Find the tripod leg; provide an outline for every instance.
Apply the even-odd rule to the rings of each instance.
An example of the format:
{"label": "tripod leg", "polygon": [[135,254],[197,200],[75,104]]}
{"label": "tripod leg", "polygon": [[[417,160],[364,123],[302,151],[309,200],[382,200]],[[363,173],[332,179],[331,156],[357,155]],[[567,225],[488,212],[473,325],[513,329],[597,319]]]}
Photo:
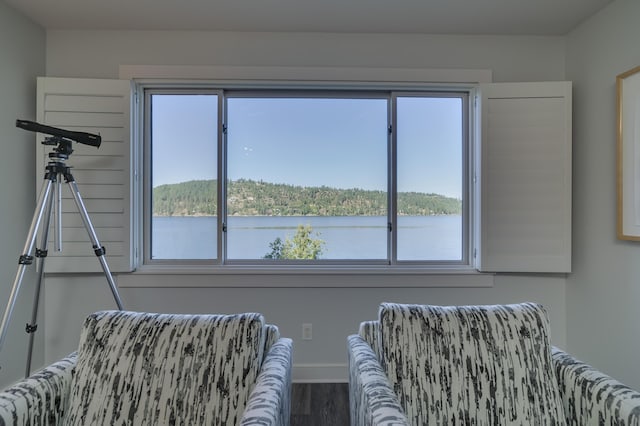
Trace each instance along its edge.
{"label": "tripod leg", "polygon": [[51,194],[52,180],[45,180],[40,192],[36,208],[28,233],[25,245],[22,254],[19,258],[19,262],[18,268],[5,311],[0,326],[0,349],[2,348],[10,320],[24,275],[25,267],[33,263],[33,252],[37,231],[40,225],[46,206]]}
{"label": "tripod leg", "polygon": [[53,187],[53,198],[54,200],[52,204],[55,208],[53,211],[53,216],[55,220],[54,234],[55,246],[56,251],[61,252],[62,250],[62,192],[61,181],[62,180],[58,179]]}
{"label": "tripod leg", "polygon": [[[29,341],[27,357],[25,377],[29,377],[31,371],[32,357],[35,333],[38,327],[37,324],[41,287],[44,276],[45,259],[47,255],[48,247],[48,239],[50,222],[53,213],[54,205],[60,205],[55,195],[59,190],[55,190],[56,187],[54,183],[54,196],[49,197],[46,206],[46,210],[43,223],[41,230],[41,237],[40,248],[36,247],[35,251],[35,255],[37,259],[37,267],[38,275],[34,294],[34,298],[31,322],[27,324],[25,329],[29,336]],[[57,180],[56,184],[60,183]],[[60,234],[58,230],[58,235]]]}
{"label": "tripod leg", "polygon": [[84,225],[88,233],[94,249],[95,253],[98,257],[107,280],[109,284],[116,303],[119,310],[123,310],[123,305],[116,286],[105,258],[105,248],[100,244],[78,189],[73,177],[70,173],[66,173],[65,178],[68,184],[78,209],[83,220]]}

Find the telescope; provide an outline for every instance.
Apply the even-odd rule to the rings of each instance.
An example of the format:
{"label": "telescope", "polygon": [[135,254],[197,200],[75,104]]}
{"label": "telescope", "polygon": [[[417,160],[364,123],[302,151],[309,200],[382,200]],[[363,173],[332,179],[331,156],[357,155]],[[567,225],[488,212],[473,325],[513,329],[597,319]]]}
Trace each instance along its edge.
{"label": "telescope", "polygon": [[[48,253],[50,220],[55,218],[56,250],[61,252],[62,206],[61,183],[64,179],[68,186],[92,245],[93,251],[98,258],[119,310],[124,310],[116,285],[105,258],[106,250],[99,241],[74,177],[71,172],[71,167],[66,165],[65,161],[73,151],[71,147],[73,141],[92,146],[99,147],[101,143],[101,136],[84,132],[70,131],[40,124],[36,122],[24,120],[16,120],[16,126],[25,130],[51,135],[42,142],[43,145],[58,146],[48,155],[50,159],[45,168],[44,180],[22,253],[19,257],[16,275],[0,325],[0,349],[2,347],[25,273],[25,269],[36,261],[38,271],[31,322],[27,324],[25,330],[29,335],[29,343],[25,378],[30,375],[34,337],[37,327],[37,321],[40,292],[45,270],[44,263]],[[40,245],[36,247],[36,238],[39,234],[41,239]],[[0,425],[4,424],[0,418]]]}
{"label": "telescope", "polygon": [[101,136],[85,132],[71,131],[49,126],[26,120],[16,120],[16,126],[25,130],[47,134],[60,138],[71,140],[79,143],[97,147],[100,147],[101,141]]}

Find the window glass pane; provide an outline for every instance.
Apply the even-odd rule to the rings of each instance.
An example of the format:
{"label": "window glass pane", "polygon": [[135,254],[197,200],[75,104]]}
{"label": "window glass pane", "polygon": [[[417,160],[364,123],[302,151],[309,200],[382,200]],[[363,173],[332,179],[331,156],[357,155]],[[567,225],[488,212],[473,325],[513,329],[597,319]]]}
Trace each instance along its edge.
{"label": "window glass pane", "polygon": [[217,147],[218,95],[154,94],[151,98],[151,185],[152,189],[151,236],[151,259],[215,259],[217,255],[217,182]]}
{"label": "window glass pane", "polygon": [[387,99],[365,98],[261,97],[233,97],[227,99],[228,134],[227,139],[227,259],[387,259]]}
{"label": "window glass pane", "polygon": [[449,97],[407,97],[397,98],[397,221],[398,225],[397,240],[397,260],[448,261],[461,261],[463,257],[462,181],[463,171],[463,103],[461,98]]}

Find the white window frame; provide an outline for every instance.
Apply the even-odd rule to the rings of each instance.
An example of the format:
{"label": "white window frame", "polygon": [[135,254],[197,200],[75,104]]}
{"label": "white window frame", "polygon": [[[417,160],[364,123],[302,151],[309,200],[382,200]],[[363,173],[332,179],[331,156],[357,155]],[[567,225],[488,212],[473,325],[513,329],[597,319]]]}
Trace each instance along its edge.
{"label": "white window frame", "polygon": [[[368,270],[406,272],[467,272],[474,271],[472,255],[473,250],[472,213],[472,184],[470,180],[472,164],[471,147],[473,143],[470,130],[472,128],[470,99],[474,96],[474,87],[469,85],[442,85],[423,83],[392,84],[380,82],[337,84],[333,82],[280,82],[276,83],[211,81],[195,83],[179,80],[139,82],[137,98],[144,100],[138,108],[143,119],[143,152],[151,152],[150,145],[148,108],[145,104],[150,101],[150,94],[176,93],[185,94],[217,94],[221,113],[218,125],[218,183],[218,217],[218,258],[210,260],[180,259],[151,259],[151,220],[149,213],[151,209],[151,191],[147,184],[151,179],[151,161],[148,155],[142,155],[144,184],[140,191],[143,197],[141,221],[143,225],[142,246],[143,255],[138,264],[139,270],[152,271],[160,268],[220,271],[232,269],[271,272],[295,271],[300,272],[338,272]],[[391,132],[389,144],[388,175],[388,200],[389,220],[394,229],[390,234],[387,250],[388,261],[365,259],[347,260],[281,261],[247,260],[227,259],[222,244],[227,237],[221,229],[225,216],[224,207],[226,202],[225,143],[223,108],[225,91],[232,97],[269,95],[282,96],[303,96],[320,89],[326,97],[339,96],[368,97],[376,95],[389,99],[389,114],[388,123],[393,130],[397,128],[397,118],[391,105],[396,103],[398,97],[437,95],[441,92],[443,97],[461,97],[463,112],[462,183],[462,252],[460,261],[427,261],[397,260],[397,218],[395,214],[396,196],[396,180],[391,175],[397,164],[394,147],[398,144],[395,130]]]}

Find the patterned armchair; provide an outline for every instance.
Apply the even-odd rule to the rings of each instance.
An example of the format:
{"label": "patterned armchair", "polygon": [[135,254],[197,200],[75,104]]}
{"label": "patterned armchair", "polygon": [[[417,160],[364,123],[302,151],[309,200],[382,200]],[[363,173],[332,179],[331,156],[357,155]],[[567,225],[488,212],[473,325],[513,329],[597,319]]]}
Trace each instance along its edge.
{"label": "patterned armchair", "polygon": [[0,425],[99,425],[108,424],[131,425],[289,425],[290,413],[292,351],[292,339],[281,338],[276,326],[265,324],[263,316],[255,313],[232,315],[179,315],[140,313],[121,311],[105,311],[90,315],[84,322],[78,351],[0,393]]}
{"label": "patterned armchair", "polygon": [[640,394],[550,345],[548,317],[542,306],[530,303],[511,305],[446,307],[384,303],[379,308],[379,320],[361,323],[359,333],[348,337],[350,409],[352,425],[399,425],[451,424],[504,425],[508,424],[547,425],[640,425]]}

